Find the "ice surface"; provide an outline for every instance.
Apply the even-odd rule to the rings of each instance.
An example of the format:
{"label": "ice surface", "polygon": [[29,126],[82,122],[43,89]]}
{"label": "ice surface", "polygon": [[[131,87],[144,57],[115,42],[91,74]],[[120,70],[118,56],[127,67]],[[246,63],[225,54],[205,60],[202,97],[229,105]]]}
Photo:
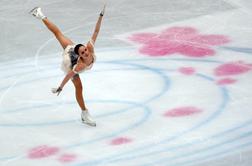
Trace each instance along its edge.
{"label": "ice surface", "polygon": [[174,1],[158,0],[107,0],[107,9],[96,45],[97,61],[92,70],[81,74],[84,90],[84,97],[91,114],[97,122],[97,127],[93,128],[82,124],[80,120],[80,110],[75,100],[74,88],[70,80],[58,97],[50,93],[50,89],[59,85],[64,76],[60,68],[62,49],[54,37],[41,22],[27,13],[35,6],[41,6],[45,14],[61,29],[63,33],[77,43],[88,41],[91,35],[101,7],[103,0],[73,0],[69,1],[57,0],[34,1],[34,0],[14,1],[1,0],[0,5],[0,61],[0,166],[22,166],[37,165],[56,166],[61,165],[78,166],[88,165],[121,166],[225,166],[229,165],[244,166],[251,166],[252,150],[252,118],[251,105],[252,94],[251,90],[252,80],[252,27],[252,3],[248,0],[178,0]]}

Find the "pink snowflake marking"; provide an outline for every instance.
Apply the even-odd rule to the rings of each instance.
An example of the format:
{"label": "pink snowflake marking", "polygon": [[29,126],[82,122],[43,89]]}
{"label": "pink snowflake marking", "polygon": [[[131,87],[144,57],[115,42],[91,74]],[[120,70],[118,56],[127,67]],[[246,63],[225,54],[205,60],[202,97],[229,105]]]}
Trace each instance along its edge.
{"label": "pink snowflake marking", "polygon": [[195,107],[189,106],[187,107],[183,107],[175,108],[166,112],[164,115],[166,117],[179,117],[188,116],[202,112],[203,111]]}
{"label": "pink snowflake marking", "polygon": [[236,80],[231,78],[223,78],[225,79],[218,80],[217,83],[219,85],[221,85],[232,84],[236,82]]}
{"label": "pink snowflake marking", "polygon": [[179,72],[183,73],[181,74],[189,75],[193,75],[195,73],[195,69],[191,67],[181,67],[180,69],[179,67]]}
{"label": "pink snowflake marking", "polygon": [[63,163],[67,163],[75,161],[77,157],[75,156],[77,155],[71,154],[65,154],[61,155],[58,159],[59,161]]}
{"label": "pink snowflake marking", "polygon": [[215,69],[215,72],[214,70],[216,76],[222,76],[237,75],[245,73],[251,70],[252,68],[251,64],[245,64],[244,62],[240,61],[236,62],[227,63],[219,66]]}
{"label": "pink snowflake marking", "polygon": [[128,38],[130,40],[137,43],[142,45],[139,50],[140,53],[151,56],[162,56],[169,55],[177,53],[187,56],[192,57],[198,57],[211,56],[215,54],[215,51],[210,47],[215,46],[222,45],[230,41],[227,36],[221,35],[202,35],[195,29],[191,27],[173,27],[167,29],[163,31],[159,34],[153,33],[142,33],[134,34]]}
{"label": "pink snowflake marking", "polygon": [[119,137],[119,138],[114,139],[109,143],[112,145],[119,145],[128,143],[132,142],[132,140],[128,138],[123,137]]}
{"label": "pink snowflake marking", "polygon": [[59,152],[59,148],[55,147],[50,147],[46,145],[41,145],[43,146],[39,146],[32,149],[28,152],[28,157],[32,159],[37,159],[44,158],[54,155]]}

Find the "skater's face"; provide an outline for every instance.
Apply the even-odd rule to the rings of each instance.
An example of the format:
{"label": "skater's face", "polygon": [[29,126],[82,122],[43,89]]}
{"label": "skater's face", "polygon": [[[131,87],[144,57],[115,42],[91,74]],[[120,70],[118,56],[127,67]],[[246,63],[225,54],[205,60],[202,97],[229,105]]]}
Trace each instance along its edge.
{"label": "skater's face", "polygon": [[85,57],[87,57],[89,53],[87,47],[83,46],[79,47],[79,48],[78,52],[80,56]]}

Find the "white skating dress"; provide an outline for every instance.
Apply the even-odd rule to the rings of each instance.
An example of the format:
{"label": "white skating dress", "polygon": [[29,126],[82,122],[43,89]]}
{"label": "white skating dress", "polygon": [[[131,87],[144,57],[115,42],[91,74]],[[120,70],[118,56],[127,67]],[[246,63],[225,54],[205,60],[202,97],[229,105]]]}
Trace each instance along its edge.
{"label": "white skating dress", "polygon": [[[61,69],[63,70],[65,74],[69,73],[70,71],[75,69],[79,55],[75,54],[74,49],[76,45],[74,43],[73,45],[69,45],[64,49],[63,56],[63,60],[61,65]],[[82,71],[90,70],[92,67],[96,59],[96,58],[95,54],[92,54],[93,58],[94,58],[92,63],[81,71],[78,73],[84,72]],[[94,47],[94,44],[92,40],[90,40],[91,45]]]}

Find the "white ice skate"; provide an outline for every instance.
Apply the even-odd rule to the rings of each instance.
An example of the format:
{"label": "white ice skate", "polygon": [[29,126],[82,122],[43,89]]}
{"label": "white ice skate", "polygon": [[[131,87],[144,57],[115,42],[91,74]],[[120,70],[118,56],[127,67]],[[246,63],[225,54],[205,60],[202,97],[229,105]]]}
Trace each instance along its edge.
{"label": "white ice skate", "polygon": [[40,7],[36,7],[29,12],[29,13],[35,17],[39,19],[43,19],[47,17],[42,13],[42,12]]}
{"label": "white ice skate", "polygon": [[82,111],[81,116],[82,122],[88,125],[92,126],[96,126],[96,122],[92,119],[88,111],[86,110],[84,111]]}

